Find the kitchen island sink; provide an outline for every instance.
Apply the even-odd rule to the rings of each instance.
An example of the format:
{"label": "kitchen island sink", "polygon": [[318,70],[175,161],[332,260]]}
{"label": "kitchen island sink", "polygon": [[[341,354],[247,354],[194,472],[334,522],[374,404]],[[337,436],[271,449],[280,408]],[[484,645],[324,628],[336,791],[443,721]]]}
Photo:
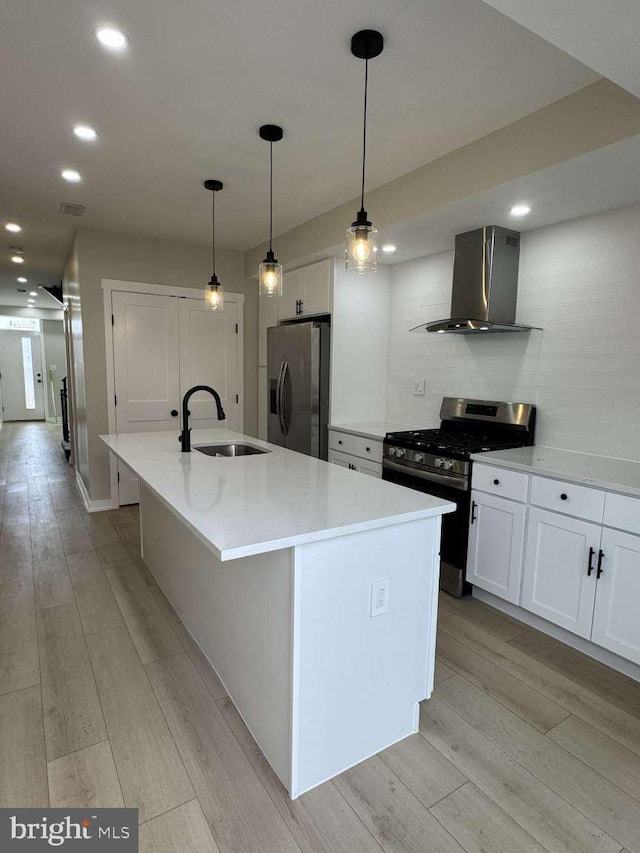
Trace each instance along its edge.
{"label": "kitchen island sink", "polygon": [[193,449],[209,456],[220,457],[238,457],[243,456],[265,454],[270,452],[268,449],[249,444],[235,443],[229,443],[227,444],[221,444],[193,446]]}
{"label": "kitchen island sink", "polygon": [[[224,429],[195,430],[193,453],[179,451],[173,433],[118,434],[102,437],[109,448],[140,480],[142,558],[198,645],[209,660],[262,751],[292,799],[418,730],[419,705],[433,690],[442,514],[456,509],[452,503]],[[225,449],[237,457],[232,465],[208,455]]]}

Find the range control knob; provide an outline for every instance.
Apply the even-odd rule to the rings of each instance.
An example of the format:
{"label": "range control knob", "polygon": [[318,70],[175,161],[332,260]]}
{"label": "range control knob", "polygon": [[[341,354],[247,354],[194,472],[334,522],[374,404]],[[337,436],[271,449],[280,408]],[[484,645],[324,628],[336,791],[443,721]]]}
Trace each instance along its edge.
{"label": "range control knob", "polygon": [[396,456],[401,458],[405,456],[405,450],[402,448],[396,448]]}
{"label": "range control knob", "polygon": [[439,457],[435,459],[435,467],[440,468],[442,468],[445,460]]}
{"label": "range control knob", "polygon": [[391,457],[395,456],[397,451],[395,447],[392,446],[388,448],[388,455]]}
{"label": "range control knob", "polygon": [[453,468],[454,464],[453,460],[448,459],[444,459],[442,467],[446,470],[450,470]]}
{"label": "range control knob", "polygon": [[417,463],[423,463],[424,461],[424,454],[419,452],[416,452],[414,456],[414,461]]}

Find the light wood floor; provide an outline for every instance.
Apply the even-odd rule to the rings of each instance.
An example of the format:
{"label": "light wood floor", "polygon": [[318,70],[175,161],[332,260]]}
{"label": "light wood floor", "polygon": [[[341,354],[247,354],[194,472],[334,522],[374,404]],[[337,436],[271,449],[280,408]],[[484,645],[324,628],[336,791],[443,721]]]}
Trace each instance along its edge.
{"label": "light wood floor", "polygon": [[140,809],[142,853],[316,853],[455,853],[541,853],[640,851],[640,685],[475,601],[441,598],[436,692],[422,707],[420,732],[291,803],[256,746],[217,679],[137,556],[138,534],[134,508],[87,516],[59,447],[57,427],[33,424],[6,426],[0,431],[0,493],[4,498],[0,544],[0,806],[134,806]]}

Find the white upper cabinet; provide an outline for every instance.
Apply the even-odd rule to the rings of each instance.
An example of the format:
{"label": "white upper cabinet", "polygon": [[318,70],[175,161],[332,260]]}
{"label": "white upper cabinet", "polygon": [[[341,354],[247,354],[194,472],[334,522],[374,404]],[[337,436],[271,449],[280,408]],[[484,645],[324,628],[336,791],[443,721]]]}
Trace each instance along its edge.
{"label": "white upper cabinet", "polygon": [[489,494],[472,491],[472,520],[469,530],[469,543],[467,565],[467,581],[514,604],[519,604],[522,571],[526,508],[523,504]]}
{"label": "white upper cabinet", "polygon": [[283,293],[279,300],[278,312],[280,320],[331,313],[333,263],[331,259],[327,259],[283,274]]}
{"label": "white upper cabinet", "polygon": [[640,599],[640,537],[605,528],[602,533],[601,554],[598,560],[600,567],[593,620],[592,641],[640,665],[640,619],[638,615],[638,603]]}
{"label": "white upper cabinet", "polygon": [[522,606],[545,619],[587,639],[591,637],[591,627],[596,587],[596,568],[602,528],[598,525],[536,508],[530,508],[529,515],[522,598]]}

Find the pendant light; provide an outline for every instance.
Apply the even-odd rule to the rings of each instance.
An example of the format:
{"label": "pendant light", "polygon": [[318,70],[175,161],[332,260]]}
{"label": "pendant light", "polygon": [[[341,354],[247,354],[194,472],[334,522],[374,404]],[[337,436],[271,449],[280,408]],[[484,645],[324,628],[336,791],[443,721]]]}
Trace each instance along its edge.
{"label": "pendant light", "polygon": [[216,275],[215,236],[215,196],[217,192],[223,189],[223,182],[213,179],[209,179],[204,181],[204,187],[212,192],[212,276],[205,290],[205,301],[208,307],[213,311],[222,312],[224,307],[224,293],[223,288]]}
{"label": "pendant light", "polygon": [[269,297],[280,297],[282,293],[282,266],[277,260],[272,249],[273,198],[273,143],[283,139],[283,129],[276,125],[264,125],[259,128],[260,138],[270,143],[270,199],[269,222],[269,248],[264,260],[259,266],[259,295]]}
{"label": "pendant light", "polygon": [[361,207],[347,232],[346,259],[346,269],[360,274],[370,272],[375,272],[377,268],[377,231],[373,226],[364,207],[366,153],[368,74],[368,61],[380,55],[384,46],[384,38],[380,32],[373,30],[362,30],[353,35],[351,41],[351,51],[354,56],[365,61],[363,128],[363,151],[362,162]]}

